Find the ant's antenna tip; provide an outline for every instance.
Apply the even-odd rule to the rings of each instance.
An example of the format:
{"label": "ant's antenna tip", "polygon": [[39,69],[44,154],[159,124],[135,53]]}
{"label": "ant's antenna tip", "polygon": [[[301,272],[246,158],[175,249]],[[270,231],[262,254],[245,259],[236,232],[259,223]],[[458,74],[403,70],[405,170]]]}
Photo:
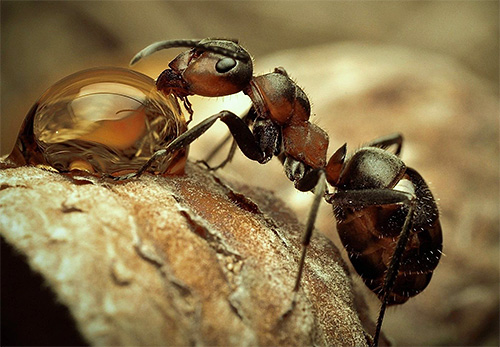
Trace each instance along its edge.
{"label": "ant's antenna tip", "polygon": [[140,53],[136,54],[131,60],[129,63],[129,66],[131,66],[135,65],[143,56],[141,51]]}
{"label": "ant's antenna tip", "polygon": [[159,50],[170,47],[167,45],[170,41],[162,41],[160,42],[156,42],[146,47],[137,53],[132,59],[129,64],[131,66],[137,63],[139,60],[152,54]]}

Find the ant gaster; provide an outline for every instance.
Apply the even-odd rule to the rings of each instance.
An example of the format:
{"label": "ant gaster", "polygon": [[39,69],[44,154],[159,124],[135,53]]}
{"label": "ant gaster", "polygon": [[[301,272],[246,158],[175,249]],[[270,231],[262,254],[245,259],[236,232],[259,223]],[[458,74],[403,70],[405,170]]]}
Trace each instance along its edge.
{"label": "ant gaster", "polygon": [[[236,41],[217,39],[164,41],[152,44],[137,54],[132,63],[159,50],[174,47],[191,47],[168,64],[170,68],[161,73],[156,82],[157,88],[167,94],[173,94],[183,101],[192,116],[192,111],[187,97],[193,94],[210,97],[227,95],[242,91],[251,98],[252,108],[241,118],[228,111],[222,111],[207,118],[172,141],[166,148],[155,153],[147,163],[135,173],[115,179],[125,179],[142,175],[158,157],[167,156],[187,146],[207,130],[219,119],[227,125],[234,139],[228,157],[219,167],[231,160],[237,145],[246,157],[263,164],[276,155],[283,164],[287,176],[299,191],[314,191],[314,197],[302,241],[302,252],[294,292],[299,290],[307,247],[310,241],[320,201],[324,198],[333,205],[341,240],[354,267],[366,284],[382,300],[373,345],[377,345],[386,306],[403,303],[426,287],[439,260],[442,246],[441,231],[436,203],[425,182],[415,170],[406,167],[399,157],[403,138],[399,134],[382,138],[355,152],[350,158],[346,159],[346,144],[338,149],[326,163],[328,135],[319,127],[309,122],[310,108],[308,98],[300,87],[290,79],[283,68],[276,68],[272,73],[254,76],[251,57]],[[326,182],[336,188],[333,193],[327,192]],[[395,154],[386,149],[395,145]]]}
{"label": "ant gaster", "polygon": [[[337,191],[325,195],[326,201],[332,204],[337,223],[337,231],[352,264],[369,289],[377,295],[382,303],[376,327],[373,345],[377,345],[386,306],[391,305],[402,304],[425,289],[429,283],[441,256],[442,246],[442,234],[437,205],[429,188],[418,172],[406,166],[399,156],[402,144],[402,135],[385,136],[358,150],[349,158],[345,160],[346,150],[345,145],[334,153],[328,163],[326,170],[328,181]],[[396,144],[395,154],[391,153],[387,148]]]}

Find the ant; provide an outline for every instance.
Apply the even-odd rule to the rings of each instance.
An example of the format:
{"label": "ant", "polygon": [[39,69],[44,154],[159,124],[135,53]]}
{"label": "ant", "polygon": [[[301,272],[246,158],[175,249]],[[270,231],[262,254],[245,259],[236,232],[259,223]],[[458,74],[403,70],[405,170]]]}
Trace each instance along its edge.
{"label": "ant", "polygon": [[[333,206],[340,237],[354,267],[370,290],[382,301],[372,345],[377,346],[386,306],[403,303],[426,288],[441,256],[442,238],[437,206],[427,184],[416,171],[407,167],[399,157],[403,137],[397,134],[375,140],[346,159],[346,144],[339,148],[327,162],[328,135],[319,127],[309,122],[310,112],[309,100],[301,88],[290,79],[283,68],[277,68],[271,73],[254,76],[251,56],[236,41],[219,39],[175,40],[155,43],[145,48],[132,59],[131,64],[159,50],[176,47],[187,47],[191,49],[179,54],[160,75],[156,82],[157,89],[166,94],[172,94],[183,101],[191,117],[193,113],[187,96],[194,95],[213,97],[233,94],[241,91],[249,97],[252,103],[250,110],[241,118],[229,111],[222,111],[205,119],[169,143],[167,147],[154,153],[147,163],[135,173],[114,178],[120,180],[141,176],[158,158],[168,156],[186,147],[205,132],[219,119],[226,124],[233,138],[233,144],[225,161],[214,169],[222,167],[231,160],[237,145],[246,157],[263,164],[275,156],[282,162],[286,174],[298,190],[315,192],[302,239],[302,251],[293,293],[298,293],[305,262],[306,251],[311,238],[320,202],[323,198]],[[327,191],[327,182],[336,190],[332,193]],[[394,154],[387,149],[396,145]]]}

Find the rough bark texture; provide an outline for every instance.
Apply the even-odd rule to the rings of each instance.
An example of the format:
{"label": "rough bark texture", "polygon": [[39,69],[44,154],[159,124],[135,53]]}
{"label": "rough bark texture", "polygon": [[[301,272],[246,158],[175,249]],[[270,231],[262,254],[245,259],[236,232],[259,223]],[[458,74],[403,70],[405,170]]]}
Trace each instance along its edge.
{"label": "rough bark texture", "polygon": [[[309,251],[301,289],[293,312],[284,319],[279,319],[290,307],[300,248],[300,237],[303,227],[286,207],[269,192],[226,181],[190,163],[185,176],[164,178],[147,175],[138,180],[117,183],[84,176],[72,178],[33,167],[9,168],[0,171],[0,232],[5,241],[25,257],[31,269],[42,275],[45,285],[55,293],[56,300],[67,307],[85,341],[98,345],[366,345],[365,333],[355,308],[350,278],[338,251],[330,241],[316,232]],[[3,286],[8,287],[16,278],[3,278]],[[37,307],[19,307],[27,315]]]}

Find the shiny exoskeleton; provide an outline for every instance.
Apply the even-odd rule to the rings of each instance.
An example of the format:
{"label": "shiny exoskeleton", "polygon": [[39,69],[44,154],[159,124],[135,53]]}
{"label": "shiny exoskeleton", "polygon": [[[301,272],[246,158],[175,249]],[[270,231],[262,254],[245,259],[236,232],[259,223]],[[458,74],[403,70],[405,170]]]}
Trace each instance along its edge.
{"label": "shiny exoskeleton", "polygon": [[[327,181],[337,189],[334,193],[324,195],[326,201],[332,204],[337,223],[337,230],[351,262],[369,289],[375,293],[382,302],[373,344],[377,344],[386,306],[404,303],[410,298],[418,294],[426,288],[441,257],[442,245],[442,234],[436,202],[426,183],[417,171],[406,166],[398,156],[401,148],[402,137],[397,135],[377,140],[368,146],[360,149],[346,160],[346,146],[341,147],[331,158],[326,169]],[[384,149],[393,144],[397,144],[396,155]]]}
{"label": "shiny exoskeleton", "polygon": [[[326,197],[334,206],[334,213],[337,220],[337,229],[342,242],[348,253],[352,264],[363,279],[366,285],[382,299],[384,294],[383,289],[385,275],[396,246],[396,241],[400,234],[409,211],[410,204],[414,204],[411,220],[409,237],[401,262],[396,282],[388,298],[387,305],[402,304],[426,288],[440,259],[442,246],[442,236],[437,207],[432,195],[425,182],[415,169],[399,167],[399,172],[389,172],[395,180],[386,185],[382,182],[368,182],[363,186],[364,177],[360,177],[359,172],[347,171],[339,185],[338,192]],[[350,166],[359,164],[366,160],[368,156],[381,154],[369,149],[362,149],[354,158],[358,163],[349,162]],[[402,193],[409,194],[406,200],[402,195],[400,201],[393,202],[392,196],[397,197],[399,188]],[[385,159],[385,154],[376,159],[381,161]],[[372,199],[368,203],[364,200],[368,198]],[[389,194],[384,190],[391,189]],[[360,170],[358,165],[354,170]],[[362,198],[357,196],[363,194]]]}
{"label": "shiny exoskeleton", "polygon": [[[227,125],[234,139],[229,156],[219,167],[230,161],[237,145],[246,157],[264,164],[276,155],[283,164],[287,176],[299,191],[315,191],[302,242],[302,251],[294,291],[299,291],[307,247],[310,241],[320,201],[324,198],[333,205],[341,239],[355,268],[370,289],[378,295],[382,302],[373,344],[377,344],[386,306],[403,303],[426,287],[440,258],[442,241],[437,207],[434,199],[426,184],[416,171],[406,167],[399,157],[402,139],[399,135],[382,138],[357,151],[352,157],[346,159],[346,146],[340,147],[327,162],[328,135],[309,121],[310,107],[307,96],[288,76],[283,68],[277,68],[271,73],[254,77],[251,56],[235,41],[206,39],[157,42],[147,47],[133,59],[132,63],[159,50],[174,47],[191,47],[169,63],[169,68],[160,74],[156,83],[158,89],[183,101],[188,111],[192,113],[187,97],[193,94],[212,97],[227,95],[242,91],[251,98],[252,108],[241,118],[228,111],[223,111],[205,119],[172,141],[166,148],[155,153],[137,173],[117,178],[124,179],[140,176],[157,160],[187,146],[205,132],[219,119]],[[336,189],[331,193],[327,192],[327,182]],[[398,146],[394,154],[386,149],[394,145]]]}

